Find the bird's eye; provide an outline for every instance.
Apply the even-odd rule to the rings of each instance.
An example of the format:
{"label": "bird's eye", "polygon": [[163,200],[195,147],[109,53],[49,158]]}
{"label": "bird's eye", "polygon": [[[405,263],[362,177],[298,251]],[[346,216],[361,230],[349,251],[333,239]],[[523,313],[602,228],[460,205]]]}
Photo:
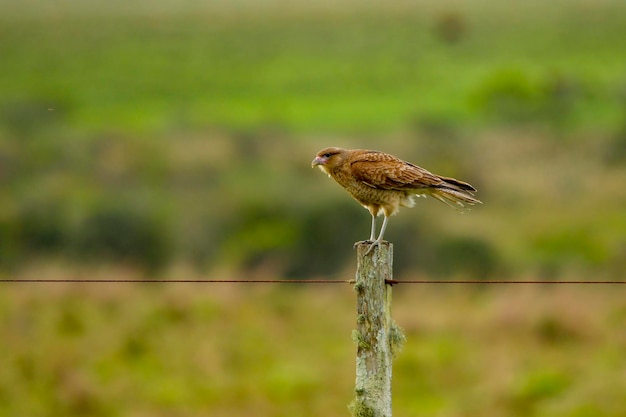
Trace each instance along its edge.
{"label": "bird's eye", "polygon": [[331,153],[326,153],[322,156],[326,158],[327,158],[331,157]]}

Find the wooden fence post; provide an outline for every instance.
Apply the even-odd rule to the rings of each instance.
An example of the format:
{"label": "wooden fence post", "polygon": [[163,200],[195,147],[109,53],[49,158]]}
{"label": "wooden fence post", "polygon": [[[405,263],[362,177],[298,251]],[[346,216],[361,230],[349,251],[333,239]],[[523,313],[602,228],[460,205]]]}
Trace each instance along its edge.
{"label": "wooden fence post", "polygon": [[381,242],[380,246],[367,255],[371,243],[359,242],[355,245],[357,249],[357,267],[355,289],[357,296],[357,328],[353,333],[353,338],[357,347],[356,370],[356,397],[350,406],[353,417],[391,417],[391,390],[392,360],[394,353],[400,349],[404,341],[404,336],[391,317],[391,292],[393,245],[388,242]]}

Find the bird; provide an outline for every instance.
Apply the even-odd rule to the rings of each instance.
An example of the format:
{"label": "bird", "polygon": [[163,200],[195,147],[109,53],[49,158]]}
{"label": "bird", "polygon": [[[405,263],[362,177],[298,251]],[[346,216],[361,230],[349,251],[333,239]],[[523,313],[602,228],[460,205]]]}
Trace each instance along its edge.
{"label": "bird", "polygon": [[[382,243],[389,218],[397,213],[401,207],[413,207],[415,203],[413,197],[430,196],[454,208],[461,208],[483,202],[474,197],[476,189],[468,183],[453,178],[436,175],[425,169],[390,154],[375,150],[355,149],[344,149],[337,147],[328,147],[319,151],[311,163],[312,168],[317,167],[344,188],[359,203],[370,212],[372,220],[370,237],[368,241],[372,243],[366,254]],[[378,237],[376,237],[376,217],[382,214],[384,218]]]}

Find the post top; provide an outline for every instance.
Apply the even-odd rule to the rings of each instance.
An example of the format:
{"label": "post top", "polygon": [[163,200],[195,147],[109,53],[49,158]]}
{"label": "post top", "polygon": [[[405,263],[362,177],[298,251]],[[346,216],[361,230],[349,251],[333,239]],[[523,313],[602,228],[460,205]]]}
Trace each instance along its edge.
{"label": "post top", "polygon": [[[372,241],[366,240],[362,241],[359,241],[354,243],[354,248],[364,247],[368,248],[372,245]],[[393,245],[392,243],[384,240],[380,242],[380,246],[392,247]]]}

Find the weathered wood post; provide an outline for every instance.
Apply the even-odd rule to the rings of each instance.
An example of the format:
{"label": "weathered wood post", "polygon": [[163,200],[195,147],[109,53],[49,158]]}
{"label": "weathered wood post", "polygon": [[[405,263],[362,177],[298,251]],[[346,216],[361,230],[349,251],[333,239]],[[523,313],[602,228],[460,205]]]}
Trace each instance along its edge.
{"label": "weathered wood post", "polygon": [[352,334],[357,347],[356,370],[356,397],[350,406],[353,417],[391,417],[391,391],[392,359],[395,352],[400,349],[404,340],[404,336],[391,317],[391,306],[392,292],[391,288],[392,274],[393,244],[386,242],[381,242],[380,246],[368,254],[369,242],[359,242],[355,245],[357,250],[357,266],[355,288],[357,295],[357,328]]}

